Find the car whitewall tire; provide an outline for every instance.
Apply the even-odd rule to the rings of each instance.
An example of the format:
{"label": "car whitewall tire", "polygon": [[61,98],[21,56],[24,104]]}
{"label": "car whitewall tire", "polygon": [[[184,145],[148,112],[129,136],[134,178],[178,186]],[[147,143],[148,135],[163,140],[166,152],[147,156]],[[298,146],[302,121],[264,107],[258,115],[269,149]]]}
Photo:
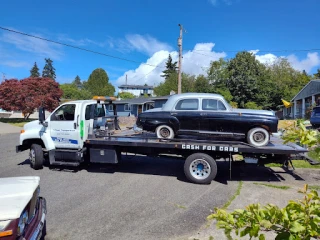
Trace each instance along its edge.
{"label": "car whitewall tire", "polygon": [[270,137],[269,133],[266,129],[259,127],[255,128],[254,128],[248,131],[247,138],[248,143],[256,147],[261,147],[267,145],[269,141]]}
{"label": "car whitewall tire", "polygon": [[166,139],[170,139],[174,138],[174,132],[172,128],[166,125],[161,125],[156,128],[156,132],[157,138]]}

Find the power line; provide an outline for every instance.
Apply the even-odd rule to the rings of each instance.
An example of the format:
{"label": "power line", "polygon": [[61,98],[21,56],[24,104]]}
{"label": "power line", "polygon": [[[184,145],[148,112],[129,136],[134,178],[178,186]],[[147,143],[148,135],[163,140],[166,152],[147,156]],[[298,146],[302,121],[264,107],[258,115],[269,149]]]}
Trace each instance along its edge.
{"label": "power line", "polygon": [[64,43],[36,36],[26,33],[21,32],[14,30],[6,28],[0,26],[0,29],[18,34],[34,38],[49,42],[65,46],[80,50],[96,54],[112,58],[124,61],[136,63],[150,66],[155,67],[159,67],[154,65],[146,63],[142,63],[134,60],[124,58],[115,56],[112,55],[99,52],[84,48]]}
{"label": "power line", "polygon": [[[258,50],[259,53],[266,53],[283,52],[301,52],[316,51],[320,51],[320,49],[319,48],[316,48],[312,49],[302,49],[286,50]],[[255,51],[253,50],[226,50],[228,51],[222,50],[215,50],[215,52],[233,52],[250,51]],[[199,52],[211,52],[213,51],[203,50],[190,50],[188,51]]]}

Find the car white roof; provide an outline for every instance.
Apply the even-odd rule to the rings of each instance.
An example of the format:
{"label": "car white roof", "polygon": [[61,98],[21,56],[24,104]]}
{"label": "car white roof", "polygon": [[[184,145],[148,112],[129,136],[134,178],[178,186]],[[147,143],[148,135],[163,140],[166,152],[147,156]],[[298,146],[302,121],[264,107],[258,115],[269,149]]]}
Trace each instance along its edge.
{"label": "car white roof", "polygon": [[0,178],[0,221],[5,220],[10,220],[19,218],[22,212],[31,199],[35,190],[36,190],[39,185],[40,181],[40,177],[36,176],[28,176],[26,177],[20,177]]}
{"label": "car white roof", "polygon": [[175,94],[170,96],[165,104],[163,105],[162,110],[165,111],[170,111],[176,102],[180,100],[180,99],[191,98],[199,98],[197,99],[204,98],[213,98],[225,102],[225,100],[222,95],[218,94],[206,93],[183,93],[181,94]]}

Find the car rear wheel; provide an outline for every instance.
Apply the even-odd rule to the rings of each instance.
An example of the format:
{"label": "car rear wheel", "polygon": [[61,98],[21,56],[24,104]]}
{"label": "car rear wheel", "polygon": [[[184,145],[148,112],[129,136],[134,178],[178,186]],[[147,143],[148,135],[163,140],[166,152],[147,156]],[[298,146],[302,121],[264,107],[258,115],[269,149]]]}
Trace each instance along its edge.
{"label": "car rear wheel", "polygon": [[161,125],[157,127],[156,132],[157,138],[166,139],[170,139],[174,138],[174,132],[172,128],[166,125]]}
{"label": "car rear wheel", "polygon": [[44,157],[43,153],[42,146],[41,146],[37,144],[32,144],[30,150],[29,158],[31,165],[32,168],[36,170],[44,168],[43,167]]}
{"label": "car rear wheel", "polygon": [[269,133],[266,129],[259,127],[255,128],[254,128],[248,131],[247,138],[247,142],[252,145],[256,147],[260,147],[264,146],[268,144],[270,138],[270,134]]}

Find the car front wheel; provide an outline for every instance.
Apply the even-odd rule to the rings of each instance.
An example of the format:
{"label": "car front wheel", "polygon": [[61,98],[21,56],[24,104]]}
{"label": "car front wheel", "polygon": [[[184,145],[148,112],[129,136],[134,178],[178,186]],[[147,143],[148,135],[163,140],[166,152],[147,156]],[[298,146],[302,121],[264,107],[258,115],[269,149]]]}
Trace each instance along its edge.
{"label": "car front wheel", "polygon": [[156,132],[157,138],[166,139],[170,139],[174,138],[174,132],[172,128],[166,125],[161,125],[157,127]]}
{"label": "car front wheel", "polygon": [[270,137],[269,133],[266,129],[259,127],[255,128],[254,128],[248,131],[247,138],[248,143],[256,147],[261,147],[267,145],[269,141]]}
{"label": "car front wheel", "polygon": [[44,160],[43,151],[41,146],[37,144],[32,144],[30,150],[29,158],[31,165],[32,168],[36,170],[41,169],[43,168],[43,164]]}

